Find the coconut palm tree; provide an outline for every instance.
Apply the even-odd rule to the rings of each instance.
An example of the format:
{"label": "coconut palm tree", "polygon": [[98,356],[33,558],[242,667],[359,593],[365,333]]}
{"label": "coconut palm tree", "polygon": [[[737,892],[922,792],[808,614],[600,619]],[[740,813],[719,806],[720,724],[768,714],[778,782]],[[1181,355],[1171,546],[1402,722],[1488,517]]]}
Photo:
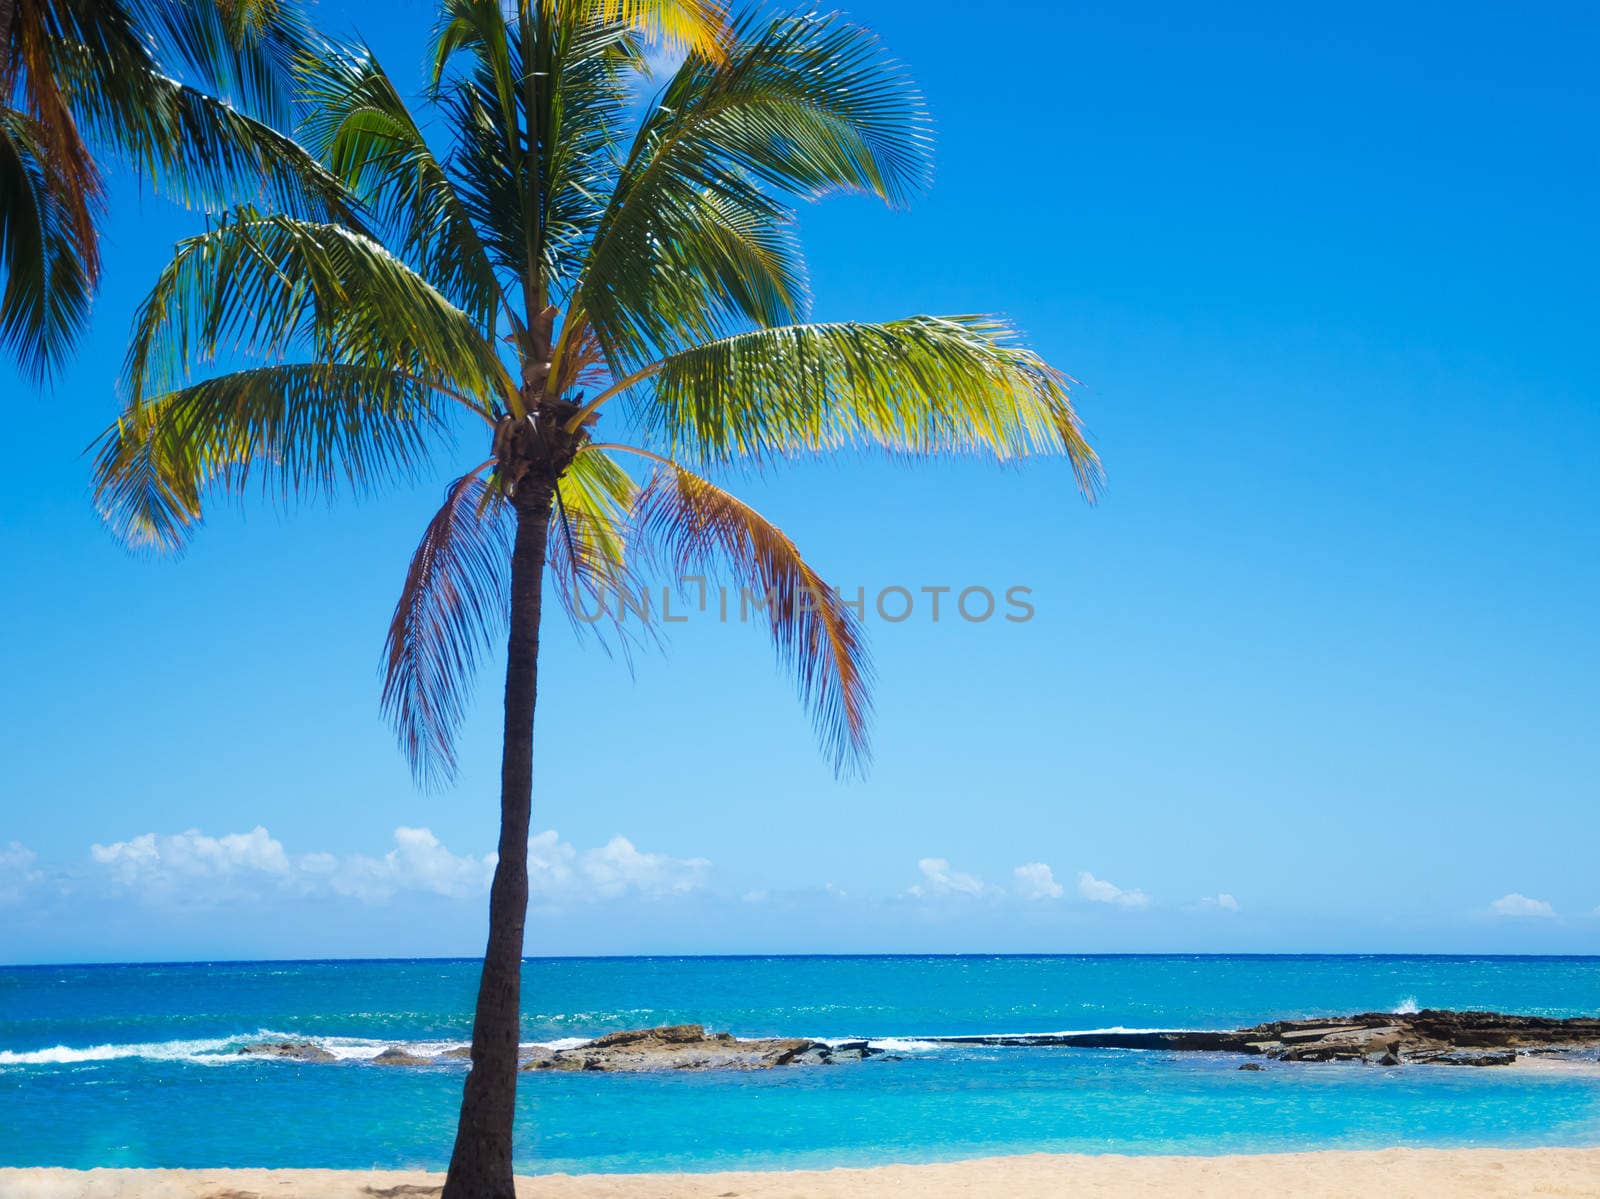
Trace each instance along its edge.
{"label": "coconut palm tree", "polygon": [[[858,620],[779,528],[704,475],[735,462],[765,463],[847,447],[877,447],[902,456],[971,451],[1001,459],[1063,453],[1087,492],[1099,473],[1060,376],[993,317],[912,317],[880,323],[806,323],[807,283],[792,224],[795,199],[857,191],[900,205],[926,183],[928,132],[919,97],[869,33],[837,16],[749,14],[731,21],[694,3],[563,0],[445,0],[436,33],[430,104],[441,152],[370,51],[331,53],[307,71],[308,145],[363,203],[362,227],[242,206],[205,233],[182,242],[138,313],[125,372],[127,408],[98,451],[97,503],[132,544],[181,546],[211,493],[243,493],[254,481],[283,497],[372,490],[431,466],[453,429],[480,428],[480,459],[451,482],[411,561],[387,636],[383,704],[419,777],[448,780],[469,677],[484,652],[507,638],[500,834],[471,1054],[446,1197],[509,1197],[538,656],[547,568],[558,600],[584,609],[655,559],[681,575],[721,568],[769,601],[765,621],[840,769],[865,756],[869,667]],[[648,36],[666,30],[682,60],[651,99],[640,96]],[[240,368],[195,380],[188,369],[221,355]]]}
{"label": "coconut palm tree", "polygon": [[103,172],[92,146],[108,150],[185,204],[221,208],[250,186],[291,212],[326,212],[339,195],[337,184],[298,144],[273,128],[288,121],[293,59],[310,45],[312,35],[295,8],[277,0],[0,0],[0,346],[29,378],[41,383],[58,369],[85,325],[100,269],[98,225],[106,207]]}

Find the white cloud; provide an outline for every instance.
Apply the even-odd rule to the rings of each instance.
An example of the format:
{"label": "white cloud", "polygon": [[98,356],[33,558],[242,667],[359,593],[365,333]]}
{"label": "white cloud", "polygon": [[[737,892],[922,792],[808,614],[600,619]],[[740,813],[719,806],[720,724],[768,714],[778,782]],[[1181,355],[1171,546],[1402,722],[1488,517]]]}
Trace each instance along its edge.
{"label": "white cloud", "polygon": [[239,887],[264,883],[293,886],[296,874],[281,844],[259,825],[250,832],[211,837],[193,829],[174,835],[160,836],[150,833],[106,845],[92,844],[90,856],[120,886],[163,894],[183,894],[198,884],[212,884],[212,890],[230,891]]}
{"label": "white cloud", "polygon": [[301,867],[310,873],[325,874],[331,891],[373,902],[384,900],[401,891],[418,891],[461,899],[485,893],[493,876],[496,855],[477,857],[457,855],[447,849],[429,829],[401,826],[394,831],[395,847],[379,859],[357,854],[341,860],[331,854],[311,854],[301,859]]}
{"label": "white cloud", "polygon": [[1143,892],[1136,889],[1124,889],[1106,880],[1096,878],[1092,873],[1085,871],[1078,874],[1077,887],[1079,895],[1084,899],[1092,902],[1110,904],[1131,908],[1142,908],[1149,905],[1151,899]]}
{"label": "white cloud", "polygon": [[13,841],[0,850],[0,907],[20,902],[25,892],[41,879],[42,875],[33,867],[38,855],[19,842]]}
{"label": "white cloud", "polygon": [[615,836],[603,846],[581,851],[561,839],[555,830],[548,830],[529,839],[530,892],[548,901],[610,899],[629,895],[656,898],[687,893],[704,887],[712,864],[705,858],[675,858],[665,854],[640,852],[628,838]]}
{"label": "white cloud", "polygon": [[[89,855],[114,886],[162,901],[205,903],[282,891],[296,895],[335,894],[379,904],[404,891],[467,899],[487,893],[496,864],[496,855],[455,854],[428,829],[401,826],[393,832],[393,847],[380,856],[311,852],[292,857],[262,826],[248,833],[211,837],[193,829],[177,835],[146,834],[107,845],[93,844]],[[529,839],[530,893],[545,903],[589,901],[634,896],[651,899],[691,892],[704,886],[712,864],[704,858],[683,859],[638,850],[626,837],[616,836],[602,846],[580,851],[551,830]],[[0,853],[0,898],[4,897],[7,875],[5,853]]]}
{"label": "white cloud", "polygon": [[909,888],[907,894],[916,897],[930,897],[942,895],[980,896],[985,892],[986,888],[982,880],[973,874],[953,870],[949,861],[942,858],[923,858],[917,862],[924,881]]}
{"label": "white cloud", "polygon": [[653,898],[690,892],[703,886],[712,864],[705,858],[681,859],[662,854],[640,852],[626,837],[614,836],[605,846],[583,852],[578,858],[579,873],[588,888],[598,897],[611,898],[631,893]]}
{"label": "white cloud", "polygon": [[1200,900],[1200,907],[1209,908],[1230,912],[1237,912],[1241,910],[1241,906],[1236,898],[1231,893],[1218,893],[1217,895],[1205,897]]}
{"label": "white cloud", "polygon": [[1017,866],[1013,871],[1014,887],[1017,894],[1026,900],[1060,899],[1064,893],[1064,888],[1054,877],[1051,866],[1040,862],[1033,862]]}
{"label": "white cloud", "polygon": [[1495,915],[1509,917],[1554,918],[1556,913],[1550,903],[1528,897],[1519,893],[1511,892],[1492,902],[1490,909]]}

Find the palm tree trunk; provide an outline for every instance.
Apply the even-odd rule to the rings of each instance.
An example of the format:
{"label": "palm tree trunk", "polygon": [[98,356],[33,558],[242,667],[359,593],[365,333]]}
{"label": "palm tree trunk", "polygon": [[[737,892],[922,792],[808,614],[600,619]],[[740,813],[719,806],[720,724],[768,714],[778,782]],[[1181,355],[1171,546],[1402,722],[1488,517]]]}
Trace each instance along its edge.
{"label": "palm tree trunk", "polygon": [[528,894],[527,849],[531,815],[532,751],[543,574],[554,483],[528,478],[516,488],[517,525],[511,565],[511,609],[506,682],[499,854],[490,895],[490,928],[477,999],[469,1073],[465,1085],[456,1138],[442,1199],[514,1199],[512,1140],[520,1030],[520,975]]}

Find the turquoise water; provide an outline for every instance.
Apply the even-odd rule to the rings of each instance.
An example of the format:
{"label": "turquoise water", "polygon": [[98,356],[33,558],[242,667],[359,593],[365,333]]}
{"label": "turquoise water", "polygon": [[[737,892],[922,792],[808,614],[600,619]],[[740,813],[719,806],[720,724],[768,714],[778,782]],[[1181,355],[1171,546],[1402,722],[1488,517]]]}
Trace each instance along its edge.
{"label": "turquoise water", "polygon": [[[1241,957],[1233,956],[553,959],[526,964],[524,1040],[550,1042],[628,1027],[691,1021],[737,1033],[874,1038],[890,1056],[854,1065],[763,1073],[644,1076],[524,1074],[519,1093],[519,1168],[533,1172],[766,1168],[935,1160],[1027,1151],[1206,1153],[1404,1145],[1600,1145],[1600,1079],[1491,1070],[1272,1064],[1263,1072],[1239,1072],[1236,1057],[1127,1051],[933,1048],[917,1039],[942,1034],[1136,1028],[1224,1028],[1268,1019],[1433,1006],[1563,1015],[1600,1013],[1600,958]],[[430,1049],[466,1039],[477,970],[472,962],[436,960],[0,968],[0,1165],[442,1167],[448,1157],[462,1068],[410,1070],[369,1066],[363,1060],[394,1043]],[[319,1039],[344,1060],[331,1066],[238,1058],[231,1050],[260,1036]]]}

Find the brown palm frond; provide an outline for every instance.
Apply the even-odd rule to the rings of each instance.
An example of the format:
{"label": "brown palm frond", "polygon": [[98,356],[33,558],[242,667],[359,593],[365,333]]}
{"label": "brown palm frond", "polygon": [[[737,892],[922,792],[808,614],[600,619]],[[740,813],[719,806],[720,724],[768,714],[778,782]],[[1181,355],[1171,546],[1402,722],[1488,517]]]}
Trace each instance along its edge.
{"label": "brown palm frond", "polygon": [[430,521],[412,558],[386,641],[382,706],[420,783],[448,782],[456,772],[454,739],[464,714],[469,679],[483,650],[492,646],[506,627],[509,609],[509,566],[514,528],[508,503],[478,477],[482,467],[450,484],[443,505]]}
{"label": "brown palm frond", "polygon": [[709,573],[723,563],[741,578],[741,616],[761,605],[781,660],[795,672],[802,699],[811,707],[817,731],[839,772],[861,768],[868,754],[870,663],[858,617],[803,559],[792,540],[748,505],[701,477],[673,463],[659,469],[634,501],[634,526],[645,543],[664,552],[680,578],[695,571]]}
{"label": "brown palm frond", "polygon": [[580,317],[575,327],[563,330],[560,342],[560,353],[551,390],[554,394],[563,395],[578,389],[593,391],[610,382],[611,377],[603,350],[592,327]]}
{"label": "brown palm frond", "polygon": [[[44,147],[58,203],[67,217],[78,247],[77,253],[91,287],[98,281],[100,270],[99,240],[96,221],[106,207],[102,175],[82,135],[70,103],[53,68],[52,41],[57,40],[45,4],[17,4],[12,13],[15,64],[21,66],[21,88],[25,109],[38,123],[44,134]],[[0,46],[0,54],[12,55],[12,46]]]}

